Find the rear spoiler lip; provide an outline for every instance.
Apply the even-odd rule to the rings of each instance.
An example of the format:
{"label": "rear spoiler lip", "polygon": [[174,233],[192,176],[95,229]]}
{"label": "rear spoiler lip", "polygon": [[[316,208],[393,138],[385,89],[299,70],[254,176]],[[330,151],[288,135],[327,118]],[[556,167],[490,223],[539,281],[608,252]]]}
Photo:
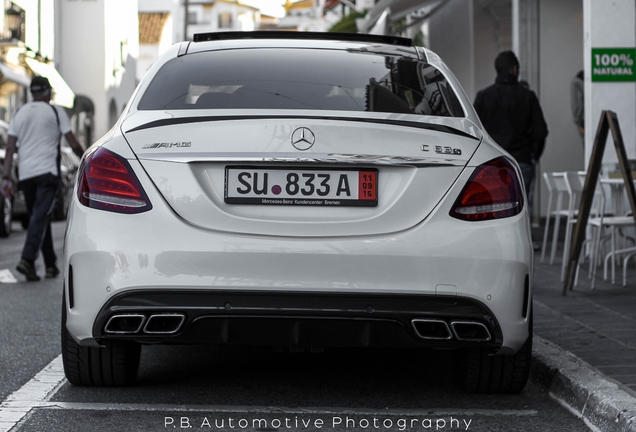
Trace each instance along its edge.
{"label": "rear spoiler lip", "polygon": [[227,115],[225,116],[195,116],[189,117],[169,118],[152,121],[148,123],[140,125],[126,131],[125,133],[129,133],[141,130],[178,124],[182,124],[219,121],[242,120],[276,119],[280,119],[284,120],[288,119],[329,120],[384,124],[430,130],[456,135],[480,141],[480,138],[450,126],[438,124],[400,120],[352,117],[329,116],[291,115]]}
{"label": "rear spoiler lip", "polygon": [[303,40],[320,40],[369,43],[380,43],[390,45],[396,45],[408,47],[413,47],[412,39],[408,38],[390,35],[355,33],[329,32],[300,32],[278,31],[236,31],[218,32],[198,33],[194,34],[192,42],[196,43],[212,41],[250,39],[280,39]]}

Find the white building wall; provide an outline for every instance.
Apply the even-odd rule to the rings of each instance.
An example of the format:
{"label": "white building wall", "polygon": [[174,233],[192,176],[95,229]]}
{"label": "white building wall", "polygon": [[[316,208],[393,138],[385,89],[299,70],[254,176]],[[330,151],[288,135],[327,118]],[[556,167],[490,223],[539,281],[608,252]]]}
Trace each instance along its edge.
{"label": "white building wall", "polygon": [[[95,106],[96,116],[101,116],[105,102],[104,80],[105,60],[104,46],[105,42],[105,24],[103,18],[103,1],[85,1],[57,0],[56,16],[56,57],[58,70],[76,94],[84,95],[91,98]],[[103,123],[98,121],[96,117],[96,123]]]}
{"label": "white building wall", "polygon": [[137,0],[138,6],[139,11],[144,12],[170,12],[177,8],[181,7],[181,0]]}
{"label": "white building wall", "polygon": [[56,12],[56,26],[59,42],[57,51],[58,69],[75,93],[89,97],[93,101],[95,108],[95,139],[99,138],[109,130],[113,123],[113,118],[109,114],[109,108],[113,103],[117,116],[123,109],[136,86],[136,59],[138,55],[138,30],[137,3],[129,0],[57,0],[59,8]]}
{"label": "white building wall", "polygon": [[492,11],[487,8],[481,7],[478,3],[473,6],[474,32],[474,40],[473,44],[474,54],[474,92],[469,94],[473,103],[477,92],[493,84],[496,78],[496,71],[494,65],[494,61],[496,57],[501,51],[511,49],[511,47],[502,45],[500,32],[506,28],[503,22],[505,21],[509,22],[511,17],[500,17],[495,15]]}
{"label": "white building wall", "polygon": [[440,56],[453,72],[470,98],[474,99],[476,92],[475,84],[473,38],[473,0],[451,0],[428,21],[428,32],[429,48]]}
{"label": "white building wall", "polygon": [[[539,62],[539,87],[538,94],[549,131],[543,156],[540,160],[541,172],[576,171],[584,169],[584,155],[582,139],[574,122],[571,109],[570,83],[575,76],[583,67],[583,20],[581,0],[561,0],[557,2],[545,0],[540,3]],[[538,179],[542,187],[542,208],[547,208],[547,191],[543,179]]]}
{"label": "white building wall", "polygon": [[12,2],[25,11],[25,42],[26,46],[35,51],[50,59],[54,59],[54,48],[55,46],[53,38],[55,21],[54,18],[54,5],[53,1],[24,0],[12,0]]}
{"label": "white building wall", "polygon": [[140,44],[139,49],[139,56],[137,66],[137,78],[140,82],[144,75],[147,71],[157,59],[159,55],[159,45]]}
{"label": "white building wall", "polygon": [[[215,3],[213,7],[204,8],[202,4],[190,4],[189,8],[189,12],[197,13],[198,17],[202,22],[196,25],[188,25],[188,38],[184,37],[184,10],[183,0],[138,0],[139,11],[144,12],[170,12],[172,17],[172,43],[176,43],[188,39],[195,33],[215,31],[239,30],[248,31],[256,29],[260,22],[260,12],[247,7],[242,7],[239,5],[220,2]],[[230,11],[234,14],[233,27],[225,29],[218,29],[218,15],[219,11]]]}
{"label": "white building wall", "polygon": [[105,87],[107,91],[109,111],[112,106],[116,107],[117,116],[109,112],[106,124],[107,129],[113,126],[137,86],[137,59],[139,55],[139,31],[137,2],[127,0],[105,0],[104,17],[106,30],[105,45],[106,60],[105,65]]}
{"label": "white building wall", "polygon": [[511,17],[497,17],[491,10],[472,0],[452,0],[430,18],[427,27],[427,35],[426,39],[431,49],[441,56],[459,80],[470,99],[474,101],[478,91],[494,83],[496,75],[494,67],[494,60],[499,52],[510,47],[501,45],[500,34],[501,21],[509,22]]}
{"label": "white building wall", "polygon": [[173,45],[172,41],[173,33],[173,21],[172,16],[169,16],[167,21],[163,29],[163,32],[160,38],[159,44],[139,44],[139,54],[137,64],[137,81],[139,82],[158,57],[166,51],[169,47]]}
{"label": "white building wall", "polygon": [[[600,116],[603,110],[612,110],[617,114],[628,158],[632,159],[636,157],[636,82],[591,82],[592,48],[634,48],[636,44],[636,2],[632,0],[619,0],[615,1],[599,0],[584,0],[584,40],[585,90],[586,97],[585,102],[585,149],[586,161],[589,161]],[[607,144],[604,161],[609,163],[618,161],[616,155],[610,134]]]}
{"label": "white building wall", "polygon": [[314,6],[303,8],[292,8],[289,13],[280,19],[278,23],[278,28],[290,29],[294,28],[298,31],[311,31],[320,32],[327,31],[330,25],[325,20],[322,12],[324,8],[324,0],[314,0]]}
{"label": "white building wall", "polygon": [[[191,5],[189,8],[189,14],[195,13],[197,16],[197,24],[188,24],[188,39],[192,39],[193,34],[200,33],[222,31],[251,31],[255,29],[260,19],[259,13],[253,9],[234,4],[222,2],[218,2],[213,5]],[[225,26],[220,26],[220,17],[228,13],[231,17],[230,25]]]}

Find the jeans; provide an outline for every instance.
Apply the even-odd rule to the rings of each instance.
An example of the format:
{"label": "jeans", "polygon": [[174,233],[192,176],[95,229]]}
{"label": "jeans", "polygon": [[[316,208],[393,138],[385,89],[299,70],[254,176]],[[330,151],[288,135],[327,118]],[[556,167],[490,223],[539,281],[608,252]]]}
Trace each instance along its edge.
{"label": "jeans", "polygon": [[27,179],[19,182],[19,189],[23,191],[29,215],[29,223],[27,235],[24,247],[22,253],[22,258],[32,262],[36,260],[39,250],[41,249],[46,267],[55,266],[57,257],[54,250],[51,232],[50,220],[56,201],[59,182],[59,177],[49,173]]}

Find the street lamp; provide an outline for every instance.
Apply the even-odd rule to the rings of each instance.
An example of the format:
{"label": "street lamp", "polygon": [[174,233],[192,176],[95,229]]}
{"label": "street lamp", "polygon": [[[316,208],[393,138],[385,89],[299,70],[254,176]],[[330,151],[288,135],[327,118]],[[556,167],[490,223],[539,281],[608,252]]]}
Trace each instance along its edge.
{"label": "street lamp", "polygon": [[11,33],[11,39],[16,39],[21,40],[22,38],[23,11],[19,10],[12,4],[9,8],[5,10],[5,17],[6,27]]}

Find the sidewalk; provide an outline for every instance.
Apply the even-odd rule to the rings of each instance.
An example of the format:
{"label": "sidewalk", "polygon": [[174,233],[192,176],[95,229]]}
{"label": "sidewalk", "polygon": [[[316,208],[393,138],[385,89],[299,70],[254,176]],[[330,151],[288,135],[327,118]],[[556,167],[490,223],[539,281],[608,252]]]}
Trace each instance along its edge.
{"label": "sidewalk", "polygon": [[[541,263],[540,252],[535,252],[534,290],[534,331],[535,337],[532,379],[547,388],[553,396],[565,403],[587,421],[602,431],[636,431],[636,270],[632,260],[628,272],[627,287],[622,286],[622,267],[617,269],[617,280],[615,284],[603,280],[602,268],[597,276],[595,289],[591,290],[591,280],[587,278],[587,271],[581,271],[578,285],[564,297],[561,279],[561,255],[550,267],[548,257]],[[564,246],[562,241],[559,250]]]}

